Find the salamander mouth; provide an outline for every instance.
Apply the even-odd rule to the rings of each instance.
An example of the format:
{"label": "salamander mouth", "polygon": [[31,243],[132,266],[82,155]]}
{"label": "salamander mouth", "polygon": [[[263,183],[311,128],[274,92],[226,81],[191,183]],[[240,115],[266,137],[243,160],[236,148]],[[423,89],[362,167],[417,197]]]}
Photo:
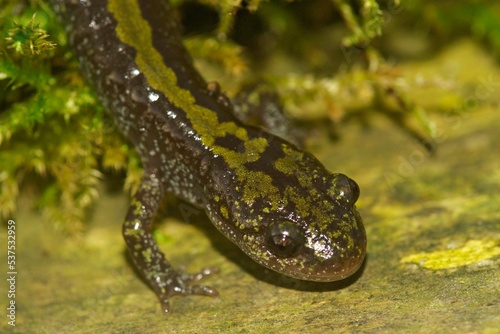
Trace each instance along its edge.
{"label": "salamander mouth", "polygon": [[304,266],[299,265],[300,260],[295,263],[290,260],[288,265],[285,265],[281,262],[277,263],[274,261],[262,261],[262,259],[253,259],[258,263],[274,271],[293,278],[306,281],[319,282],[332,282],[345,279],[356,273],[363,263],[365,258],[365,254],[364,252],[359,256],[351,259],[347,262],[340,263],[332,261],[328,261],[318,264],[311,264],[308,268],[307,264]]}
{"label": "salamander mouth", "polygon": [[323,282],[330,282],[342,280],[349,277],[359,270],[365,258],[365,254],[361,254],[363,255],[359,258],[352,259],[349,264],[344,264],[339,268],[331,267],[327,267],[322,270],[314,272],[306,273],[303,275],[298,275],[294,277],[296,278],[308,281]]}

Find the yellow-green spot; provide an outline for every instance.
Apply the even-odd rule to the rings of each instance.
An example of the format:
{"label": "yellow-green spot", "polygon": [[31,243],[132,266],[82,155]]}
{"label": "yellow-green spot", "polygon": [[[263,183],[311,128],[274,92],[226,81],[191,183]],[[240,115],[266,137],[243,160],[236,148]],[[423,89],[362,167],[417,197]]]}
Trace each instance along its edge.
{"label": "yellow-green spot", "polygon": [[124,235],[128,237],[133,237],[137,239],[140,238],[140,235],[138,230],[134,229],[127,229],[124,231]]}
{"label": "yellow-green spot", "polygon": [[272,185],[272,180],[270,176],[262,172],[258,172],[246,170],[241,170],[241,174],[244,180],[243,185],[244,185],[243,192],[242,200],[247,203],[251,203],[260,197],[268,199],[273,203],[273,209],[277,208],[280,197],[278,189]]}
{"label": "yellow-green spot", "polygon": [[289,146],[284,144],[283,143],[282,148],[285,155],[284,157],[276,160],[274,164],[276,169],[281,172],[288,175],[296,174],[297,170],[297,161],[303,161],[303,153],[293,149]]}
{"label": "yellow-green spot", "polygon": [[134,209],[133,214],[137,216],[142,214],[143,212],[143,207],[142,203],[134,199],[133,199],[131,203],[131,206],[134,206]]}
{"label": "yellow-green spot", "polygon": [[228,219],[229,217],[229,215],[227,207],[223,206],[220,207],[220,212],[224,218]]}
{"label": "yellow-green spot", "polygon": [[344,238],[347,239],[347,248],[350,249],[354,247],[355,245],[354,239],[349,235],[351,234],[346,234],[345,233]]}
{"label": "yellow-green spot", "polygon": [[152,259],[152,252],[151,248],[148,248],[144,250],[143,249],[142,254],[143,258],[145,259],[147,263],[150,263]]}
{"label": "yellow-green spot", "polygon": [[487,260],[496,256],[500,255],[499,240],[483,239],[484,240],[470,240],[462,247],[448,250],[429,252],[424,252],[410,255],[405,257],[400,260],[401,263],[415,263],[432,270],[447,269],[470,265],[482,261]]}
{"label": "yellow-green spot", "polygon": [[338,230],[334,230],[330,235],[331,235],[331,239],[337,239],[341,237],[342,236],[342,232]]}
{"label": "yellow-green spot", "polygon": [[288,198],[295,204],[297,213],[302,217],[304,218],[308,216],[312,213],[312,209],[311,204],[309,201],[311,199],[304,197],[305,196],[299,194],[295,189],[291,187],[287,187],[285,191],[285,195],[287,199]]}

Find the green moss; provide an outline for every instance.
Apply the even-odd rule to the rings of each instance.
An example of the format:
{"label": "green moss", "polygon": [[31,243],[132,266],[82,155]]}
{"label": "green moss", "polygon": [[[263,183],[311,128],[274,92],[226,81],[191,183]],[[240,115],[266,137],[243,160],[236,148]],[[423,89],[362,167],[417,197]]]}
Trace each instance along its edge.
{"label": "green moss", "polygon": [[[64,36],[63,28],[59,26],[53,13],[43,3],[37,8],[26,6],[13,7],[7,2],[1,12],[6,13],[23,8],[13,19],[6,20],[1,27],[3,36],[0,60],[0,101],[1,109],[0,120],[0,216],[5,217],[14,215],[17,209],[17,198],[22,188],[31,188],[39,195],[37,205],[55,225],[65,230],[78,231],[86,219],[88,210],[98,196],[98,187],[104,170],[114,170],[137,169],[128,163],[132,150],[126,146],[99,105],[93,92],[81,77],[75,60],[65,45],[65,39],[54,41],[51,36]],[[132,187],[134,181],[127,184]]]}
{"label": "green moss", "polygon": [[419,1],[409,3],[409,8],[416,19],[422,22],[431,29],[439,33],[441,38],[448,38],[452,36],[463,35],[470,35],[491,48],[497,56],[500,56],[500,3],[492,1],[487,1],[465,0],[467,1],[451,2]]}
{"label": "green moss", "polygon": [[481,240],[469,240],[466,244],[461,247],[448,250],[439,251],[425,252],[409,255],[401,259],[400,263],[415,263],[432,270],[449,269],[474,264],[491,259],[492,259],[500,254],[500,250],[499,241],[494,239],[485,239]]}
{"label": "green moss", "polygon": [[49,52],[55,48],[55,44],[46,38],[50,37],[45,30],[39,28],[39,24],[35,24],[35,20],[36,12],[27,25],[18,24],[14,22],[14,28],[8,30],[9,37],[5,38],[8,44],[7,47],[15,49],[15,52],[21,55],[41,55]]}

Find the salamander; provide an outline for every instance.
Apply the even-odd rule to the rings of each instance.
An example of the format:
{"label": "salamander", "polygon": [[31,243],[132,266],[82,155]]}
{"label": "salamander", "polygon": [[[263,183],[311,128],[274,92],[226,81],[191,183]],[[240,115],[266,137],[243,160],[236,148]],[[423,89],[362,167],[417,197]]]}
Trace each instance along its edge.
{"label": "salamander", "polygon": [[313,156],[287,141],[261,128],[247,125],[240,121],[230,100],[206,82],[195,69],[191,58],[182,43],[180,24],[171,5],[166,1],[136,0],[52,0],[52,5],[65,27],[84,74],[95,89],[101,102],[111,114],[117,126],[139,154],[144,170],[138,189],[132,199],[122,230],[128,251],[137,269],[158,297],[164,313],[170,310],[169,299],[175,295],[217,295],[216,289],[197,284],[199,280],[218,271],[208,267],[195,274],[189,274],[174,268],[160,250],[152,235],[152,221],[165,194],[170,193],[198,208],[203,209],[216,228],[256,262],[279,273],[303,280],[326,282],[344,279],[357,271],[365,257],[367,241],[361,218],[355,206],[360,192],[357,183],[342,173],[331,173]]}

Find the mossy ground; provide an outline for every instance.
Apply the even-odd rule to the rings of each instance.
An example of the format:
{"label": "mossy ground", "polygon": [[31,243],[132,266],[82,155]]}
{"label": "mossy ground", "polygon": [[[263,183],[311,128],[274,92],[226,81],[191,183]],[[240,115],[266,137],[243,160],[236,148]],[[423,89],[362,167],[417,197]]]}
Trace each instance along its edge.
{"label": "mossy ground", "polygon": [[[0,332],[25,333],[326,333],[334,332],[500,333],[500,283],[499,256],[493,256],[500,245],[500,142],[499,123],[500,70],[493,60],[471,42],[465,41],[452,45],[431,59],[403,65],[407,71],[441,73],[447,68],[454,67],[453,79],[469,92],[475,103],[466,113],[459,104],[452,113],[432,117],[440,134],[434,155],[430,156],[398,127],[379,114],[371,117],[366,128],[353,120],[342,125],[340,142],[321,142],[312,150],[331,170],[347,173],[358,182],[362,191],[359,207],[367,229],[369,244],[367,261],[354,277],[342,282],[323,284],[300,282],[274,274],[254,263],[220,235],[203,215],[192,216],[191,224],[184,223],[177,204],[171,206],[172,216],[161,220],[158,229],[161,247],[176,266],[185,264],[193,271],[205,266],[219,266],[222,272],[204,282],[220,291],[219,298],[200,297],[176,298],[172,299],[172,314],[162,315],[156,297],[136,275],[127,259],[120,225],[127,209],[128,198],[120,191],[108,191],[98,201],[86,231],[79,235],[69,235],[56,230],[35,211],[21,210],[14,218],[17,225],[17,327],[9,327],[5,315],[0,324]],[[471,241],[490,246],[477,261],[464,261],[452,269],[424,268],[429,257],[421,256],[416,262],[403,260],[416,254],[463,250]],[[415,97],[430,107],[441,95],[438,90],[421,98],[422,92],[414,91]],[[6,229],[1,229],[0,263],[5,264]],[[23,194],[20,208],[29,208],[30,194]],[[2,278],[0,288],[3,302],[7,291],[6,280]]]}

